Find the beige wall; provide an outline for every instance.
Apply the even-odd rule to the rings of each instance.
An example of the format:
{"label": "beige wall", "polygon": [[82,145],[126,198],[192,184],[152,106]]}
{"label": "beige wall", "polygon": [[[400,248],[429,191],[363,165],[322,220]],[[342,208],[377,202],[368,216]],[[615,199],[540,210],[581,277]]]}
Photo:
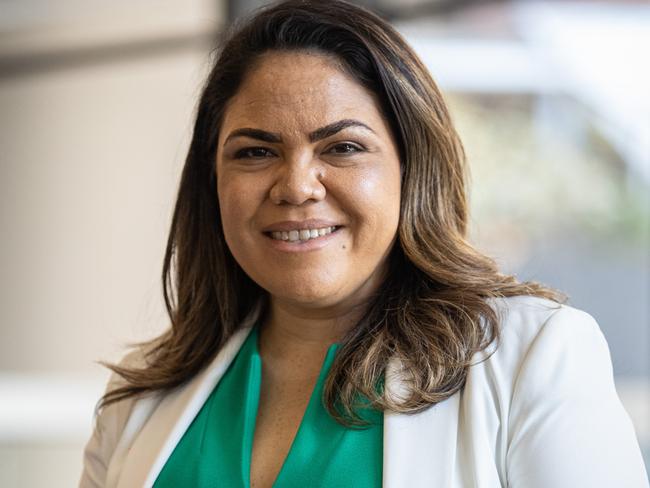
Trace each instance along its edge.
{"label": "beige wall", "polygon": [[0,83],[0,146],[2,150],[2,191],[0,195],[4,249],[0,260],[3,271],[3,306],[0,310],[3,340],[0,346],[0,369],[16,371],[87,371],[91,361],[100,357],[115,357],[118,343],[128,338],[148,336],[164,327],[158,278],[173,195],[185,147],[202,60],[202,53],[185,52],[167,56],[97,65],[8,80]]}
{"label": "beige wall", "polygon": [[14,17],[0,21],[3,46],[0,52],[0,226],[2,234],[0,305],[0,486],[69,486],[77,480],[81,464],[81,448],[90,431],[92,411],[107,375],[94,361],[101,359],[118,360],[126,342],[152,337],[166,326],[159,276],[174,196],[191,129],[193,111],[208,61],[210,36],[217,28],[221,13],[216,2],[199,0],[151,2],[93,2],[92,9],[80,2],[47,3],[30,1],[33,11],[8,11]]}

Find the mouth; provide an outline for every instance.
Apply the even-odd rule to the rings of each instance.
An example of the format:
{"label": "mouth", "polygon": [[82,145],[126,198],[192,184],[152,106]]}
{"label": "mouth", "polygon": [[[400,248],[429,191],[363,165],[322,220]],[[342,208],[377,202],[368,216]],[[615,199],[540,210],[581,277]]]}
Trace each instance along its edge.
{"label": "mouth", "polygon": [[271,231],[262,233],[273,240],[282,241],[299,244],[300,243],[318,239],[336,232],[344,226],[328,226],[319,228],[305,229],[300,229],[288,231]]}

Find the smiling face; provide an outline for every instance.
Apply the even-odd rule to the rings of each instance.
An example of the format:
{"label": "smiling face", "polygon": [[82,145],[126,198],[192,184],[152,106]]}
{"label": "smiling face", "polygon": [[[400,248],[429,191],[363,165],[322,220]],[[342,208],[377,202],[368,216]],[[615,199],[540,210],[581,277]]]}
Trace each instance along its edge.
{"label": "smiling face", "polygon": [[218,195],[224,234],[228,247],[243,270],[275,299],[296,305],[319,308],[361,303],[375,290],[382,280],[387,258],[396,236],[400,205],[400,164],[396,144],[373,94],[340,69],[334,59],[325,55],[302,52],[271,52],[265,54],[248,74],[237,93],[228,103],[220,130],[216,159]]}

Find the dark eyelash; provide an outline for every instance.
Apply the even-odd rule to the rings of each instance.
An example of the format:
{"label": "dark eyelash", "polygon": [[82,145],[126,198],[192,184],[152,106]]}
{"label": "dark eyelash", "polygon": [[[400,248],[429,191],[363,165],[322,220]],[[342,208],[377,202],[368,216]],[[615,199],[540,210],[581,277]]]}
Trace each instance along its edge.
{"label": "dark eyelash", "polygon": [[363,152],[365,149],[359,145],[347,142],[343,142],[345,143],[340,143],[336,144],[330,148],[330,152],[333,149],[343,146],[350,148],[354,149],[353,150],[341,152],[334,152],[334,154],[351,154],[359,152]]}
{"label": "dark eyelash", "polygon": [[[263,147],[248,147],[238,150],[234,155],[234,159],[260,159],[274,154],[271,151]],[[339,155],[347,155],[365,151],[365,148],[357,144],[346,142],[333,145],[328,151],[332,154]],[[333,151],[333,149],[344,147],[351,149],[343,152]],[[264,151],[266,155],[252,155],[251,153],[257,151]]]}
{"label": "dark eyelash", "polygon": [[[234,159],[257,159],[261,158],[266,157],[270,154],[272,155],[271,151],[263,147],[247,147],[249,148],[244,148],[237,151],[234,155]],[[255,156],[250,154],[254,151],[263,151],[268,154],[262,156],[259,155]]]}

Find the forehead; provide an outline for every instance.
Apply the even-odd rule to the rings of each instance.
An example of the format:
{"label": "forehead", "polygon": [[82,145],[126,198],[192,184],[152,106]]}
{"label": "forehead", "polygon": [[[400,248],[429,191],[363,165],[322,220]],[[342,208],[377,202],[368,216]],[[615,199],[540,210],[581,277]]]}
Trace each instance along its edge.
{"label": "forehead", "polygon": [[287,132],[317,127],[344,118],[365,118],[370,122],[378,123],[381,116],[375,95],[364,87],[342,69],[338,60],[329,55],[317,53],[297,52],[271,52],[263,55],[247,75],[235,96],[227,103],[223,124],[223,129],[242,124],[278,129],[278,125]]}

